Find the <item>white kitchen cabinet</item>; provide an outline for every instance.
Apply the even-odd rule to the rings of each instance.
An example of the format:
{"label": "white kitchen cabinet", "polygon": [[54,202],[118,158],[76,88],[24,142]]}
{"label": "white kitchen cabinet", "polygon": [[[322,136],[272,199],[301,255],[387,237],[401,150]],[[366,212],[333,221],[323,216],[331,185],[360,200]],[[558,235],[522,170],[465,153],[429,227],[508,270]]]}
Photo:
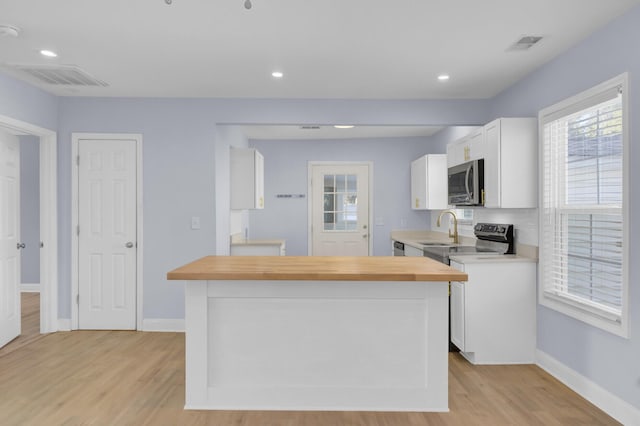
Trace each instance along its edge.
{"label": "white kitchen cabinet", "polygon": [[457,261],[452,261],[451,266],[468,274],[468,282],[451,282],[451,340],[461,349],[461,354],[473,364],[526,364],[535,362],[536,334],[536,263],[528,259],[506,261],[502,260],[492,261],[487,259],[463,263],[464,256],[460,256]]}
{"label": "white kitchen cabinet", "polygon": [[441,210],[447,208],[447,156],[444,154],[432,154],[423,156],[415,160],[411,164],[411,207],[415,210]]}
{"label": "white kitchen cabinet", "polygon": [[424,254],[422,249],[419,249],[415,247],[405,244],[404,248],[405,252],[405,256],[422,257],[423,257]]}
{"label": "white kitchen cabinet", "polygon": [[232,149],[230,155],[231,159],[230,163],[231,195],[231,209],[235,210],[254,209],[264,209],[264,157],[255,149]]}
{"label": "white kitchen cabinet", "polygon": [[447,167],[451,167],[478,159],[484,158],[485,152],[484,130],[482,127],[472,132],[468,135],[458,140],[447,145]]}
{"label": "white kitchen cabinet", "polygon": [[538,165],[537,120],[533,118],[500,118],[484,126],[485,131],[484,164],[485,208],[537,208],[537,175]]}
{"label": "white kitchen cabinet", "polygon": [[465,312],[464,306],[464,285],[462,282],[452,281],[450,289],[450,309],[452,314],[450,320],[451,333],[450,338],[453,343],[462,351],[465,352],[465,320],[464,316]]}

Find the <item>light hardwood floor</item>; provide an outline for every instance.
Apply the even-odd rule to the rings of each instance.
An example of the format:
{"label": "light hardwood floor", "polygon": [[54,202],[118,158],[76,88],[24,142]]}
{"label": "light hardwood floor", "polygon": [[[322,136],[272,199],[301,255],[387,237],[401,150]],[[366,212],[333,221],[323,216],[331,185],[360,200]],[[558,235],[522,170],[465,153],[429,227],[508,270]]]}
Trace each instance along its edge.
{"label": "light hardwood floor", "polygon": [[73,331],[47,335],[0,355],[0,425],[158,425],[316,426],[335,425],[399,426],[440,425],[611,425],[619,424],[536,366],[472,366],[457,354],[450,354],[449,391],[450,413],[322,412],[206,411],[184,411],[184,335],[180,333],[156,333],[113,331]]}

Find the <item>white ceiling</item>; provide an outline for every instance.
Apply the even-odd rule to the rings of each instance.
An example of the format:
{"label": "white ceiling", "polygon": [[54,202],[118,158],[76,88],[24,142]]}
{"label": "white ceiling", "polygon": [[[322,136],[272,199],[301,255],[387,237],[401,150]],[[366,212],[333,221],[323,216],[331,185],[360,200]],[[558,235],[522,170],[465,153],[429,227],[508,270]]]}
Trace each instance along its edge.
{"label": "white ceiling", "polygon": [[[288,98],[371,99],[428,99],[492,97],[630,8],[640,0],[453,0],[445,1],[413,0],[253,0],[253,9],[245,10],[242,0],[174,0],[171,6],[163,0],[0,0],[0,24],[10,24],[22,29],[19,37],[0,37],[0,67],[13,76],[28,79],[13,69],[12,65],[75,65],[94,77],[107,83],[109,87],[76,87],[34,84],[49,92],[64,96]],[[539,35],[545,38],[527,52],[508,52],[509,46],[524,35]],[[45,48],[59,52],[56,59],[45,59],[37,52]],[[435,79],[439,73],[450,73],[451,79],[444,84]],[[276,81],[270,75],[273,70],[284,71],[284,78]]]}

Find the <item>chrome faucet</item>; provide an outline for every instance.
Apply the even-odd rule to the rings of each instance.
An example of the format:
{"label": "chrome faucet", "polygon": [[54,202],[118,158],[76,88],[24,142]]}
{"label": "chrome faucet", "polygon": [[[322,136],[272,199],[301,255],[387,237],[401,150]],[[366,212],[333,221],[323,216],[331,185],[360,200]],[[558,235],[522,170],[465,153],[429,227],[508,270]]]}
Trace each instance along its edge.
{"label": "chrome faucet", "polygon": [[458,244],[459,242],[459,238],[457,226],[457,217],[455,213],[453,211],[449,210],[445,210],[440,213],[437,219],[437,226],[440,227],[441,225],[441,219],[444,214],[447,213],[451,214],[453,218],[454,228],[453,233],[452,235],[450,228],[448,233],[449,237],[453,238],[453,242],[454,244]]}

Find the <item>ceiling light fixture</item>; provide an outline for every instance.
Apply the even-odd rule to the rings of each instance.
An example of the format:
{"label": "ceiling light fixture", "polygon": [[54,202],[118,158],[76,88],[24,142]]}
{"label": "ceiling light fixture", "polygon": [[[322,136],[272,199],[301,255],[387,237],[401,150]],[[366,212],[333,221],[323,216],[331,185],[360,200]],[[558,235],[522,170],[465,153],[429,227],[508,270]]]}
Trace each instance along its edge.
{"label": "ceiling light fixture", "polygon": [[445,81],[449,80],[450,76],[446,74],[442,74],[437,77],[439,81]]}
{"label": "ceiling light fixture", "polygon": [[279,71],[275,71],[270,75],[275,78],[283,78],[283,72]]}
{"label": "ceiling light fixture", "polygon": [[252,6],[251,0],[245,0],[244,5],[245,9],[249,10],[253,7]]}
{"label": "ceiling light fixture", "polygon": [[0,25],[0,37],[17,37],[20,33],[20,29],[17,27],[10,25]]}
{"label": "ceiling light fixture", "polygon": [[333,127],[337,129],[350,129],[356,127],[353,125],[334,125]]}
{"label": "ceiling light fixture", "polygon": [[40,54],[47,57],[54,58],[58,56],[57,53],[54,52],[50,50],[42,50],[41,49]]}

